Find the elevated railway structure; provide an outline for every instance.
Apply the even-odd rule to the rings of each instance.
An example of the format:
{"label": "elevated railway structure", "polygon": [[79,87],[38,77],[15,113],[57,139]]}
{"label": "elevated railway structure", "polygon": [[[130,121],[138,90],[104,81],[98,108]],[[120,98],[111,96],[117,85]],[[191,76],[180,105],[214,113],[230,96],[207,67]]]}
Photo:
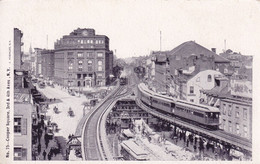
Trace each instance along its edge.
{"label": "elevated railway structure", "polygon": [[82,154],[83,160],[113,160],[108,154],[110,153],[106,146],[103,142],[104,140],[102,136],[102,132],[100,131],[105,131],[105,129],[102,129],[101,120],[103,120],[106,118],[102,118],[108,109],[120,98],[128,95],[132,93],[133,92],[132,88],[135,87],[136,83],[134,78],[130,78],[128,85],[121,86],[117,86],[117,88],[107,97],[101,102],[92,110],[88,113],[85,119],[81,122],[82,126],[76,130],[77,135],[81,135],[82,137]]}
{"label": "elevated railway structure", "polygon": [[209,130],[199,126],[197,126],[193,124],[176,117],[171,116],[152,109],[146,105],[138,98],[136,98],[136,101],[137,105],[147,112],[157,117],[167,121],[177,126],[182,127],[188,130],[189,131],[212,140],[216,141],[225,145],[227,145],[235,149],[251,154],[252,152],[252,142],[247,139],[237,136],[229,134],[221,130]]}

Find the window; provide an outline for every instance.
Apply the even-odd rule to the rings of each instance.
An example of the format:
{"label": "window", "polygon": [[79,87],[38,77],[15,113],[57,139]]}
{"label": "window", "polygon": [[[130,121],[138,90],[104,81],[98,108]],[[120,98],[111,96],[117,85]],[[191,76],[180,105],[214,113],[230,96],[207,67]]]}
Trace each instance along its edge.
{"label": "window", "polygon": [[73,52],[68,52],[68,57],[73,57]]}
{"label": "window", "polygon": [[98,73],[97,76],[98,78],[102,78],[102,73]]}
{"label": "window", "polygon": [[239,112],[236,112],[236,117],[239,118]]}
{"label": "window", "polygon": [[78,63],[78,65],[83,65],[83,61],[81,60],[79,60]]}
{"label": "window", "polygon": [[194,102],[194,99],[190,99],[190,102]]}
{"label": "window", "polygon": [[88,63],[88,65],[92,65],[92,60],[89,60]]}
{"label": "window", "polygon": [[226,113],[226,104],[223,104],[223,115],[227,114]]}
{"label": "window", "polygon": [[98,66],[98,71],[102,71],[102,66]]}
{"label": "window", "polygon": [[194,86],[190,86],[190,93],[193,94],[194,92]]}
{"label": "window", "polygon": [[233,122],[229,121],[229,132],[233,133],[232,132],[232,123]]}
{"label": "window", "polygon": [[225,127],[226,125],[226,120],[224,119],[223,118],[222,126],[224,130],[227,128]]}
{"label": "window", "polygon": [[228,114],[230,117],[232,114],[232,105],[229,105]]}
{"label": "window", "polygon": [[103,53],[97,53],[98,58],[99,57],[103,57]]}
{"label": "window", "polygon": [[22,148],[20,147],[14,147],[14,160],[22,160]]}
{"label": "window", "polygon": [[89,58],[93,57],[93,53],[89,52],[87,52],[87,57]]}
{"label": "window", "polygon": [[98,61],[98,65],[102,65],[104,63],[102,61]]}
{"label": "window", "polygon": [[239,135],[240,134],[239,129],[239,125],[240,124],[236,123],[236,134]]}
{"label": "window", "polygon": [[246,125],[244,125],[244,137],[248,137],[248,130]]}
{"label": "window", "polygon": [[82,71],[83,67],[83,62],[84,61],[80,60],[78,62],[78,70],[81,71]]}
{"label": "window", "polygon": [[87,43],[90,43],[90,40],[87,40]]}
{"label": "window", "polygon": [[19,117],[15,117],[17,118],[14,118],[14,133],[21,133],[21,119],[23,118]]}
{"label": "window", "polygon": [[97,39],[96,42],[97,45],[99,43]]}
{"label": "window", "polygon": [[71,61],[69,61],[68,65],[70,66],[68,67],[70,71],[71,70],[73,69],[73,62]]}
{"label": "window", "polygon": [[246,120],[247,120],[247,109],[245,108],[243,108],[243,119]]}
{"label": "window", "polygon": [[210,75],[208,75],[208,82],[211,82],[212,80],[212,76]]}
{"label": "window", "polygon": [[93,70],[91,65],[90,67],[89,65],[88,70],[88,71],[92,71]]}
{"label": "window", "polygon": [[78,57],[81,58],[83,57],[83,53],[82,52],[78,52]]}

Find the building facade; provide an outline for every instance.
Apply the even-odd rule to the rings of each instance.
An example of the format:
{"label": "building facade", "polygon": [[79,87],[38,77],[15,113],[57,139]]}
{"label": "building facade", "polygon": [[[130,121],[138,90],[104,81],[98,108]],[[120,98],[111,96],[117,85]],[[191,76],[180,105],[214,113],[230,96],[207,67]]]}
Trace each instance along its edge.
{"label": "building facade", "polygon": [[34,108],[32,104],[32,100],[30,94],[29,87],[28,83],[26,79],[26,76],[28,76],[28,72],[22,71],[16,71],[15,69],[14,76],[14,120],[13,124],[14,128],[14,160],[32,160],[32,115],[31,115]]}
{"label": "building facade", "polygon": [[40,48],[34,48],[35,50],[35,58],[36,72],[36,76],[38,77],[42,75],[42,60],[41,53],[42,49]]}
{"label": "building facade", "polygon": [[22,39],[23,35],[22,31],[17,28],[14,28],[14,68],[15,70],[19,70],[21,69],[22,61],[22,53],[23,55],[22,48],[23,44]]}
{"label": "building facade", "polygon": [[68,35],[66,35],[55,43],[54,56],[54,78],[55,82],[61,85],[72,87],[83,87],[102,86],[106,86],[109,76],[112,72],[113,64],[113,52],[109,50],[109,38],[104,35],[96,35],[94,29],[82,29],[78,28],[72,32]]}
{"label": "building facade", "polygon": [[52,80],[54,77],[54,50],[42,50],[41,53],[41,60],[42,58],[41,65],[41,72],[43,76],[43,78],[50,80]]}

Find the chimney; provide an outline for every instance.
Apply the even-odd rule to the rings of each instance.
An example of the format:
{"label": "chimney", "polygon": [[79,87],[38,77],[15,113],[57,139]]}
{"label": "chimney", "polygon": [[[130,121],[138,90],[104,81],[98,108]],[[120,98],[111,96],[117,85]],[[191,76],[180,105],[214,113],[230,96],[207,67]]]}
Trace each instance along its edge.
{"label": "chimney", "polygon": [[216,53],[216,48],[211,48],[212,52]]}

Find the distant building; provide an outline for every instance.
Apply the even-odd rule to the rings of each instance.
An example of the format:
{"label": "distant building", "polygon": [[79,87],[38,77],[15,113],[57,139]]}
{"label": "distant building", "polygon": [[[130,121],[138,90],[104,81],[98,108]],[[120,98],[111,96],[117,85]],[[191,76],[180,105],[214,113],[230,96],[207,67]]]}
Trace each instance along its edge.
{"label": "distant building", "polygon": [[22,31],[17,28],[14,28],[14,69],[18,70],[22,69],[21,64],[22,66],[22,58],[23,54],[22,49],[23,44],[22,39],[23,35]]}
{"label": "distant building", "polygon": [[112,72],[113,64],[113,52],[109,50],[109,38],[104,35],[96,35],[94,29],[82,29],[78,28],[72,32],[68,35],[66,35],[55,43],[54,56],[54,78],[55,82],[65,86],[74,87],[85,87],[100,86],[104,86],[108,83],[109,76]]}
{"label": "distant building", "polygon": [[36,61],[35,59],[36,69],[36,76],[38,77],[42,75],[42,57],[41,53],[42,49],[40,48],[34,48],[35,50],[35,55],[36,59],[35,57]]}
{"label": "distant building", "polygon": [[253,57],[251,56],[242,55],[241,53],[234,52],[230,49],[222,53],[220,53],[220,57],[221,56],[227,59],[232,63],[229,64],[237,70],[239,68],[245,67],[245,66],[249,68],[252,68],[252,63]]}
{"label": "distant building", "polygon": [[42,58],[41,65],[41,72],[44,78],[49,80],[53,80],[54,76],[54,50],[45,50],[45,49],[41,51],[41,60]]}
{"label": "distant building", "polygon": [[187,80],[192,78],[192,77],[200,72],[207,70],[215,70],[223,74],[229,73],[228,69],[230,62],[226,59],[216,54],[214,47],[211,51],[204,47],[198,44],[193,41],[189,41],[183,43],[170,51],[158,52],[154,53],[155,57],[155,82],[159,85],[155,88],[161,88],[169,94],[178,97],[182,99],[186,99],[188,97],[185,94],[188,88],[184,88],[188,86],[186,86]]}

